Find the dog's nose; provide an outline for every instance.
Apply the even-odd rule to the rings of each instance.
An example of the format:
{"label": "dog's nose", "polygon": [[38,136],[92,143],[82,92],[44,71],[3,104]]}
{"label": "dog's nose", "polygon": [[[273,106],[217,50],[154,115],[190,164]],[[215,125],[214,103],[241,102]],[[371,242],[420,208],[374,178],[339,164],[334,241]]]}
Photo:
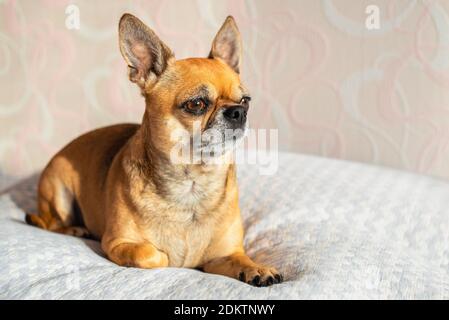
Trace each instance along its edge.
{"label": "dog's nose", "polygon": [[246,121],[247,114],[247,110],[245,107],[239,106],[231,106],[233,107],[228,107],[223,113],[224,116],[227,120],[236,125],[243,125]]}

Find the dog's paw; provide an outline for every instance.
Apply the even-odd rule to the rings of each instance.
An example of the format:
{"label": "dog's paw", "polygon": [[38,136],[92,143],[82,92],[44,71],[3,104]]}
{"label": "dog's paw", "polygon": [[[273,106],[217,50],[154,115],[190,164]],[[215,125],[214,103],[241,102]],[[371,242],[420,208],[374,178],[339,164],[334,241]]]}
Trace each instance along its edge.
{"label": "dog's paw", "polygon": [[260,266],[254,267],[246,267],[242,269],[239,273],[238,278],[239,280],[251,285],[259,287],[265,286],[269,286],[273,284],[281,283],[283,280],[283,276],[275,268]]}

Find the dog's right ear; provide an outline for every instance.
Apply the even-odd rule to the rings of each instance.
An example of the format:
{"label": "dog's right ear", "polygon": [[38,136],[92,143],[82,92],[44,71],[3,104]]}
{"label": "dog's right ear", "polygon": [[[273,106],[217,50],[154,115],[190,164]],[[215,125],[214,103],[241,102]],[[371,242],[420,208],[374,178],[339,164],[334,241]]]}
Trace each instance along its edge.
{"label": "dog's right ear", "polygon": [[121,18],[119,24],[119,38],[120,50],[129,67],[129,77],[131,81],[136,83],[143,89],[147,80],[153,80],[160,76],[167,66],[171,58],[174,57],[172,52],[157,36],[153,31],[140,20],[131,14],[124,14]]}

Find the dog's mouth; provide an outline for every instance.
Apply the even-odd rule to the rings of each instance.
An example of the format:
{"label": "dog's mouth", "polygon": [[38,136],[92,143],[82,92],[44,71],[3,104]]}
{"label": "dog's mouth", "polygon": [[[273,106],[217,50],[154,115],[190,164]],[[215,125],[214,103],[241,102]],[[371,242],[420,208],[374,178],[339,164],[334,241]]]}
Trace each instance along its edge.
{"label": "dog's mouth", "polygon": [[248,124],[243,129],[233,130],[228,129],[224,132],[218,135],[204,135],[202,142],[197,148],[195,148],[197,152],[201,152],[203,154],[209,154],[213,157],[222,155],[236,149],[243,141],[248,132]]}

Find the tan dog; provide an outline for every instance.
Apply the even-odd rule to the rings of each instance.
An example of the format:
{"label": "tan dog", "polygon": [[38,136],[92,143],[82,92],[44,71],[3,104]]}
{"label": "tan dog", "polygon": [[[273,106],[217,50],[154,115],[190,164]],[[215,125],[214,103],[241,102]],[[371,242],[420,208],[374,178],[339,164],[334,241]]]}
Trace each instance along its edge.
{"label": "tan dog", "polygon": [[254,263],[244,252],[242,223],[238,202],[238,190],[234,163],[210,164],[173,164],[169,155],[175,143],[170,138],[173,131],[182,128],[192,133],[194,121],[199,121],[203,132],[211,128],[222,132],[227,129],[244,129],[250,97],[239,78],[242,47],[239,32],[233,18],[228,17],[215,38],[208,58],[175,59],[170,49],[156,36],[154,32],[134,16],[125,13],[119,23],[120,50],[129,67],[129,78],[139,86],[146,102],[145,113],[141,124],[122,124],[103,128],[84,134],[70,143],[54,156],[41,175],[38,191],[38,214],[27,215],[27,222],[47,230],[78,236],[90,236],[100,240],[107,257],[119,265],[143,268],[174,267],[200,268],[206,272],[224,275],[258,286],[282,282],[282,276],[273,268]]}

